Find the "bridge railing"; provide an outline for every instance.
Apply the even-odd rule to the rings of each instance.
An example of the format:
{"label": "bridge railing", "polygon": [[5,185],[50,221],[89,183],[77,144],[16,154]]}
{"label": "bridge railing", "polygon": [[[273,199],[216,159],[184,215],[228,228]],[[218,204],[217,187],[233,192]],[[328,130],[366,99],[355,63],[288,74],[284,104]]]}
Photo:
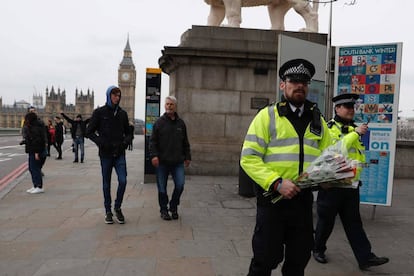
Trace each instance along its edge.
{"label": "bridge railing", "polygon": [[0,136],[17,136],[21,134],[21,129],[19,128],[0,128]]}

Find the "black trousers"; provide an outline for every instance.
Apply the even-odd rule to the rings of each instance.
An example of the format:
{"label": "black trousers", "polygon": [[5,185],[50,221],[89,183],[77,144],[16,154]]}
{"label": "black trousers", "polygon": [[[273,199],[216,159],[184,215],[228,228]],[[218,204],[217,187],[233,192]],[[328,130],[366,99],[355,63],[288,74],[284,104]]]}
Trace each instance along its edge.
{"label": "black trousers", "polygon": [[253,255],[249,270],[249,276],[270,276],[272,271],[284,260],[282,268],[282,274],[286,276],[299,276],[304,275],[304,270],[310,258],[313,245],[313,233],[312,210],[313,197],[311,191],[303,191],[292,200],[285,199],[274,204],[258,204],[257,209],[256,224],[252,241]]}
{"label": "black trousers", "polygon": [[56,142],[52,145],[54,146],[58,153],[58,158],[62,158],[62,147],[63,141],[61,142]]}
{"label": "black trousers", "polygon": [[317,204],[317,212],[318,218],[315,233],[315,245],[314,250],[318,252],[325,252],[327,248],[326,245],[328,239],[334,227],[336,215],[339,214],[341,220],[344,228],[345,233],[355,256],[359,264],[364,264],[373,255],[371,251],[371,245],[364,230],[359,210],[360,202],[359,189],[332,188],[323,190],[318,191]]}

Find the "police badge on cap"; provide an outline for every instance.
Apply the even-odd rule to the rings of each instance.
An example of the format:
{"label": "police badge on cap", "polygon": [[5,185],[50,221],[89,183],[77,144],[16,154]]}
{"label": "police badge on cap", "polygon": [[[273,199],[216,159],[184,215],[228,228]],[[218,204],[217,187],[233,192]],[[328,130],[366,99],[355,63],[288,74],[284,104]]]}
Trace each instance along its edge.
{"label": "police badge on cap", "polygon": [[279,72],[279,76],[282,80],[286,80],[287,77],[291,80],[302,81],[310,81],[314,75],[315,73],[315,69],[314,65],[310,62],[304,59],[294,59],[286,62],[280,67]]}
{"label": "police badge on cap", "polygon": [[356,103],[356,100],[360,99],[358,94],[350,93],[345,93],[336,96],[332,98],[332,100],[335,106],[338,105],[344,104],[348,105],[352,105]]}

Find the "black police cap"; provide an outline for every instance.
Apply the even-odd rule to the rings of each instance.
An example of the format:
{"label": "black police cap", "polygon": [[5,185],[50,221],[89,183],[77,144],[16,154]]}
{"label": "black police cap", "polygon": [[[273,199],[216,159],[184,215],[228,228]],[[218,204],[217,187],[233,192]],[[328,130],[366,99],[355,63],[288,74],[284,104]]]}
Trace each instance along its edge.
{"label": "black police cap", "polygon": [[307,60],[303,59],[294,59],[286,62],[280,67],[279,72],[279,76],[283,81],[287,78],[292,79],[290,80],[306,81],[310,81],[314,75],[315,73],[315,68],[313,64]]}
{"label": "black police cap", "polygon": [[358,94],[350,93],[343,93],[345,94],[341,94],[334,97],[333,98],[332,100],[335,105],[346,104],[355,104],[355,102],[359,99],[359,95]]}

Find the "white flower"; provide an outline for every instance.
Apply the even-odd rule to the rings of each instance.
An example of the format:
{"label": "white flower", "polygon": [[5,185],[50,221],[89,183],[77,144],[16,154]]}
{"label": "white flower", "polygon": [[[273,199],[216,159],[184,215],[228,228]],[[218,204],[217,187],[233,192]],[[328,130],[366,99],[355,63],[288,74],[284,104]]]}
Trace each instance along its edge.
{"label": "white flower", "polygon": [[[351,180],[355,177],[357,167],[361,165],[360,162],[351,159],[347,157],[347,152],[340,140],[339,142],[325,149],[318,158],[315,159],[308,167],[294,182],[299,187],[302,189],[320,186],[324,188],[340,187],[341,188],[356,188],[359,186]],[[283,196],[272,191],[270,192],[265,192],[264,197],[275,196],[271,201],[275,203],[282,199]]]}

